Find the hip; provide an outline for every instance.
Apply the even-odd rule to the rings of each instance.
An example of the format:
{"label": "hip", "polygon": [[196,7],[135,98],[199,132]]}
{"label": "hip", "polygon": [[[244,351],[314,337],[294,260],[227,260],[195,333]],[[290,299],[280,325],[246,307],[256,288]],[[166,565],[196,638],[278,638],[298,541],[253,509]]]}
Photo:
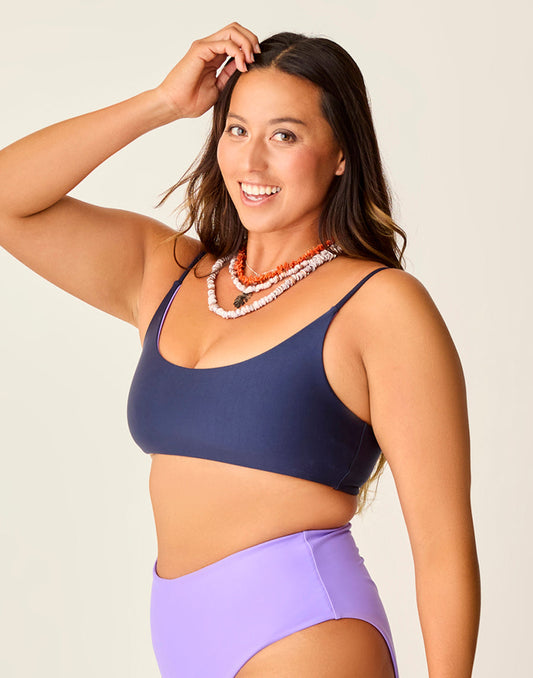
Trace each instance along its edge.
{"label": "hip", "polygon": [[233,553],[216,562],[177,578],[167,579],[160,576],[158,561],[154,562],[151,603],[151,627],[154,650],[163,676],[235,676],[242,667],[263,648],[291,634],[328,620],[350,618],[366,621],[376,628],[385,640],[397,675],[396,659],[390,627],[376,586],[369,574],[351,534],[348,523],[335,528],[305,530],[266,541]]}

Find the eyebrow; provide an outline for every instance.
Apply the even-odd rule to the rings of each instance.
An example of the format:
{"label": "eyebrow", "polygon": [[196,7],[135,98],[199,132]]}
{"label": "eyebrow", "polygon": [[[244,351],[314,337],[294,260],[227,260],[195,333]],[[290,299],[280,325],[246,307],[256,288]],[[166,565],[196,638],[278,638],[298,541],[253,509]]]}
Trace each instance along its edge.
{"label": "eyebrow", "polygon": [[[291,117],[282,117],[278,118],[272,119],[268,121],[268,124],[276,124],[284,122],[288,122],[305,126],[307,126],[305,122],[299,119]],[[241,121],[242,122],[246,123],[246,119],[229,111],[227,118],[232,117]]]}

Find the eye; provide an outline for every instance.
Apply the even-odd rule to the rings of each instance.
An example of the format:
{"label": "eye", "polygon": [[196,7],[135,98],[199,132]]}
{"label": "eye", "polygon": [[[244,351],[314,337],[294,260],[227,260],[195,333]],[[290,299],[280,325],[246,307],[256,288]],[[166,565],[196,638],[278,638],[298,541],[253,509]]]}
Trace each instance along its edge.
{"label": "eye", "polygon": [[242,130],[244,131],[242,127],[235,125],[231,125],[227,128],[226,132],[231,136],[242,136],[239,134],[232,134],[232,130],[236,129],[238,130]]}
{"label": "eye", "polygon": [[[291,132],[282,130],[282,131],[275,132],[273,136],[283,135],[286,138],[281,140],[288,143],[296,142],[296,136]],[[244,128],[240,126],[236,125],[231,125],[226,129],[226,133],[231,136],[238,137],[244,136],[244,134],[234,133],[233,134],[233,130],[240,130],[243,132],[245,132]]]}
{"label": "eye", "polygon": [[285,137],[289,137],[284,141],[294,142],[296,139],[295,135],[291,132],[285,131],[277,131],[274,136],[281,135],[285,135]]}

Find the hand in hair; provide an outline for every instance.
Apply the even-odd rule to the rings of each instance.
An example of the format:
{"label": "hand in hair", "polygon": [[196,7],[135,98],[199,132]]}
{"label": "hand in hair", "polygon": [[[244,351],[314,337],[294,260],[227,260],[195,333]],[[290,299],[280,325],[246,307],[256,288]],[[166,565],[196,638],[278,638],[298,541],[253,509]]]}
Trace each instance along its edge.
{"label": "hand in hair", "polygon": [[[259,42],[256,35],[236,22],[233,23],[207,37],[193,41],[188,51],[156,89],[164,93],[176,114],[176,118],[193,118],[201,116],[214,104],[229,78],[237,68],[243,72],[247,70],[246,62],[254,62],[253,52],[258,50]],[[217,77],[216,73],[228,56],[232,58],[221,71]]]}

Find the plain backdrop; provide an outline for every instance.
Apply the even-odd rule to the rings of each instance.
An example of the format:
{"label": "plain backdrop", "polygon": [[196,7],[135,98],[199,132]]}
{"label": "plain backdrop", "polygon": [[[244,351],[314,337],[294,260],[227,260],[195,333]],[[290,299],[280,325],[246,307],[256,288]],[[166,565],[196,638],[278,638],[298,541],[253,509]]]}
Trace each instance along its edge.
{"label": "plain backdrop", "polygon": [[[264,38],[283,29],[328,37],[343,45],[359,64],[366,81],[385,170],[394,194],[394,216],[408,233],[407,270],[425,285],[443,315],[461,357],[468,389],[472,447],[472,496],[483,589],[482,617],[474,676],[523,676],[529,667],[532,552],[530,493],[533,449],[529,427],[532,404],[531,156],[532,144],[531,4],[514,0],[503,3],[457,0],[268,2],[235,10],[212,0],[201,3],[58,0],[30,0],[4,8],[0,37],[0,85],[2,93],[0,147],[52,123],[115,103],[159,84],[196,38],[205,37],[235,20]],[[126,425],[126,398],[141,347],[136,329],[85,304],[48,283],[0,249],[0,437],[2,468],[0,476],[0,674],[9,678],[122,676],[144,678],[159,676],[150,641],[149,600],[156,541],[148,490],[149,458],[133,443]],[[163,191],[177,180],[199,152],[211,119],[209,113],[198,119],[179,121],[146,134],[107,160],[71,192],[72,196],[95,204],[138,211],[174,226],[179,193],[159,209],[153,208]],[[352,532],[378,586],[389,617],[403,678],[427,676],[422,636],[417,613],[411,551],[392,476],[387,469],[370,511],[352,521]]]}

